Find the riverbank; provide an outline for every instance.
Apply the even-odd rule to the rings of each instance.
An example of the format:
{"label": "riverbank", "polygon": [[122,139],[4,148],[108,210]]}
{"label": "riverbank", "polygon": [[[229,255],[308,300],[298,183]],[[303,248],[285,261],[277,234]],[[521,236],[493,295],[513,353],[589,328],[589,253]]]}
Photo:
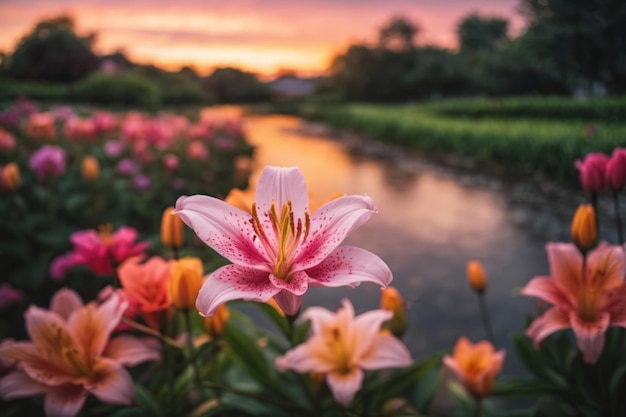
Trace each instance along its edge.
{"label": "riverbank", "polygon": [[626,125],[622,121],[626,111],[626,99],[617,98],[580,101],[564,98],[515,98],[511,99],[485,99],[445,100],[439,102],[395,105],[385,104],[363,104],[306,102],[272,105],[273,111],[295,114],[310,120],[321,121],[335,127],[350,129],[387,144],[396,144],[428,154],[432,158],[449,160],[451,155],[469,163],[498,174],[504,173],[508,176],[546,178],[575,185],[578,176],[573,161],[592,151],[610,153],[615,147],[623,145],[626,134]]}

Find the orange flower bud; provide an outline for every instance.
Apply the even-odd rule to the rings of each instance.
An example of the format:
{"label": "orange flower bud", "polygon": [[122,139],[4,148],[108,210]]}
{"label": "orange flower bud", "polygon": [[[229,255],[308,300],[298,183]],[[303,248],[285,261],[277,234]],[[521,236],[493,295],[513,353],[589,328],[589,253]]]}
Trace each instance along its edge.
{"label": "orange flower bud", "polygon": [[405,303],[397,289],[393,287],[387,287],[381,291],[380,309],[387,310],[393,312],[392,318],[383,324],[383,330],[389,330],[394,335],[400,339],[406,330],[408,324]]}
{"label": "orange flower bud", "polygon": [[266,303],[274,308],[281,316],[285,317],[285,315],[284,311],[283,311],[275,300],[274,298],[270,298]]}
{"label": "orange flower bud", "polygon": [[172,213],[175,207],[167,207],[163,213],[161,225],[161,240],[163,245],[175,249],[182,247],[184,239],[184,234],[183,223],[179,216]]}
{"label": "orange flower bud", "polygon": [[82,177],[85,181],[90,182],[97,180],[99,176],[100,172],[100,167],[98,161],[94,156],[88,155],[83,158],[81,165],[81,171]]}
{"label": "orange flower bud", "polygon": [[487,283],[487,279],[486,274],[483,268],[481,263],[477,261],[471,261],[467,263],[467,278],[472,289],[480,294],[484,292],[486,288]]}
{"label": "orange flower bud", "polygon": [[1,168],[0,173],[0,186],[2,189],[11,191],[17,189],[21,184],[21,179],[19,166],[14,162],[12,162],[7,164],[4,168]]}
{"label": "orange flower bud", "polygon": [[194,308],[198,293],[203,283],[203,267],[202,262],[199,258],[193,257],[185,257],[172,264],[170,275],[169,288],[170,296],[174,307],[180,310],[186,310]]}
{"label": "orange flower bud", "polygon": [[225,303],[219,306],[216,310],[214,315],[210,317],[205,317],[204,322],[205,328],[209,335],[214,339],[218,338],[222,335],[225,325],[229,318],[230,314],[229,309]]}
{"label": "orange flower bud", "polygon": [[596,228],[595,213],[591,204],[581,204],[578,208],[572,220],[571,229],[572,239],[581,252],[586,252],[595,245],[596,237]]}

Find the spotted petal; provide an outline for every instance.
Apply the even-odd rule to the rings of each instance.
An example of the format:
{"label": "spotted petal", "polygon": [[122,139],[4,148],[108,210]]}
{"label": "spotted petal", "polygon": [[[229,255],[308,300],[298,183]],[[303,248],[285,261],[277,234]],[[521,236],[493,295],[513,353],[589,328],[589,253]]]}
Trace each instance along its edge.
{"label": "spotted petal", "polygon": [[267,272],[260,271],[257,269],[249,268],[237,265],[226,265],[212,273],[205,281],[199,292],[196,304],[196,306],[201,315],[208,316],[212,316],[219,305],[231,300],[240,299],[251,301],[256,301],[265,302],[271,298],[281,290],[273,286],[269,280]]}
{"label": "spotted petal", "polygon": [[253,242],[254,231],[250,222],[251,215],[216,198],[200,195],[195,195],[190,197],[181,196],[177,201],[175,213],[190,227],[195,231],[202,241],[233,263],[244,266],[253,267],[266,263],[263,253]]}

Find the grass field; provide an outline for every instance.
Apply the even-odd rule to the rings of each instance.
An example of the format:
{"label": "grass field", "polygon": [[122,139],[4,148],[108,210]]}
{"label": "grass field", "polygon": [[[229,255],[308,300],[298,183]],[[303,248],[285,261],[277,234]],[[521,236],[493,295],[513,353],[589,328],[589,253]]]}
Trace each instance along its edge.
{"label": "grass field", "polygon": [[295,112],[304,117],[320,120],[334,126],[354,130],[378,140],[403,145],[428,152],[440,152],[470,157],[478,163],[495,163],[511,172],[540,173],[559,180],[572,181],[578,176],[573,162],[592,150],[610,154],[615,147],[626,146],[626,126],[621,115],[626,114],[626,99],[607,99],[580,101],[563,98],[517,98],[513,99],[473,99],[443,101],[434,103],[393,105],[385,104],[324,104],[308,103],[294,106]]}

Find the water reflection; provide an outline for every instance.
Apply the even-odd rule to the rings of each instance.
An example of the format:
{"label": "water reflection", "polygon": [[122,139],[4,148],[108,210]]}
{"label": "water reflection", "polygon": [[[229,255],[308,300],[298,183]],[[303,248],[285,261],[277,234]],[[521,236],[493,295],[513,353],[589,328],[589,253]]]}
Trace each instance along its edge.
{"label": "water reflection", "polygon": [[[300,119],[283,116],[249,116],[247,120],[249,140],[257,148],[252,167],[258,173],[265,165],[300,166],[310,189],[320,200],[337,192],[349,194],[368,194],[373,198],[380,212],[345,242],[375,252],[387,262],[394,274],[394,285],[401,291],[409,304],[411,325],[405,339],[416,359],[443,349],[450,349],[461,334],[476,340],[484,338],[475,297],[468,289],[465,279],[465,267],[468,260],[477,259],[483,262],[490,277],[488,303],[492,310],[495,333],[500,344],[511,350],[510,333],[522,331],[524,313],[533,312],[529,300],[515,295],[515,289],[525,284],[531,277],[545,273],[547,269],[543,242],[519,229],[509,213],[507,203],[502,194],[485,189],[465,186],[452,176],[439,173],[416,161],[409,164],[395,164],[365,157],[352,157],[341,143],[328,137],[303,133]],[[342,297],[350,297],[358,312],[378,307],[379,291],[375,286],[364,284],[356,289],[314,289],[305,296],[305,306],[319,304],[336,309]],[[517,372],[518,366],[507,360],[508,372]]]}

